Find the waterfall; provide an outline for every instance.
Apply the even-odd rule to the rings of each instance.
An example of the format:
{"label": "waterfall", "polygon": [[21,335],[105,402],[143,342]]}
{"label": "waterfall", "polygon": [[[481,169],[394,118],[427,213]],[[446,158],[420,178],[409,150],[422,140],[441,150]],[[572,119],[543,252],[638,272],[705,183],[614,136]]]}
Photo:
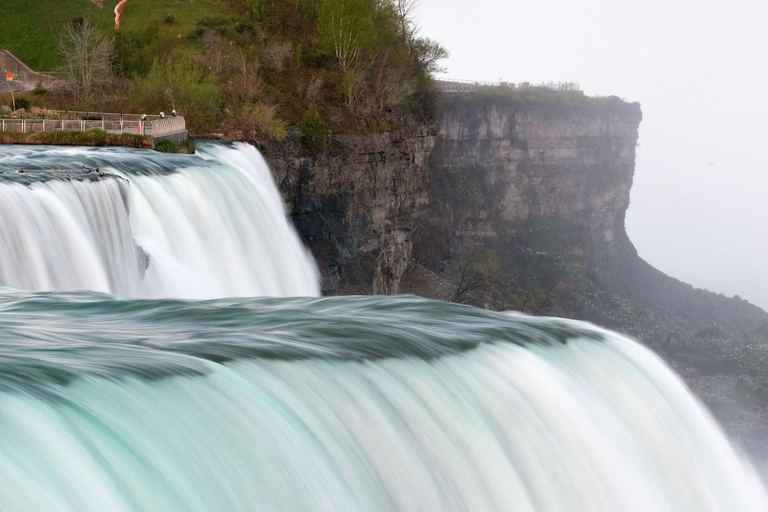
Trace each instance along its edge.
{"label": "waterfall", "polygon": [[[111,293],[126,297],[215,298],[237,296],[314,296],[319,293],[317,272],[313,262],[286,217],[282,200],[273,182],[267,164],[255,148],[247,145],[202,144],[198,155],[165,155],[130,149],[40,148],[0,147],[0,269],[0,285],[35,291],[88,290]],[[78,179],[64,180],[51,170],[79,170]],[[81,173],[80,165],[111,175],[95,180],[92,173]]]}
{"label": "waterfall", "polygon": [[164,155],[125,149],[41,148],[0,147],[0,509],[16,512],[192,512],[491,512],[765,512],[768,498],[753,469],[733,448],[708,412],[661,359],[631,340],[580,322],[535,318],[410,297],[318,297],[315,265],[288,221],[266,163],[254,148],[244,145],[202,144],[198,155]]}
{"label": "waterfall", "polygon": [[202,302],[121,300],[89,294],[26,295],[17,291],[0,293],[0,386],[0,496],[5,511],[188,511],[617,512],[762,512],[768,509],[768,500],[753,471],[735,452],[711,417],[660,359],[631,340],[577,322],[510,315],[415,298],[235,299]]}

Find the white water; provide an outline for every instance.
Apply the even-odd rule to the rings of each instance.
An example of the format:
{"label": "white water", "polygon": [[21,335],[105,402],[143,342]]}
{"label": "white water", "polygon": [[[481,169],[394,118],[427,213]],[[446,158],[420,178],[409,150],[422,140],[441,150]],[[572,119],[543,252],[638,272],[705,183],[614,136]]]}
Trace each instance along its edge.
{"label": "white water", "polygon": [[[71,169],[96,157],[103,159],[100,170],[124,176],[131,184],[110,180],[95,182],[69,182],[51,181],[29,185],[0,184],[0,285],[34,291],[87,290],[113,293],[125,297],[172,297],[197,299],[242,296],[318,296],[318,279],[315,265],[287,219],[281,197],[274,184],[266,162],[254,148],[243,144],[232,147],[204,144],[198,156],[168,157],[141,151],[45,148],[41,149],[4,148],[0,156],[0,167]],[[149,267],[145,270],[145,260],[137,244],[149,255]]]}
{"label": "white water", "polygon": [[559,345],[525,348],[510,344],[484,345],[474,350],[429,361],[412,358],[359,362],[253,360],[211,367],[206,377],[177,377],[158,380],[86,378],[61,389],[54,403],[18,393],[0,393],[0,493],[5,511],[235,511],[572,512],[765,512],[768,500],[754,473],[734,452],[715,423],[681,383],[654,355],[628,340],[613,337],[601,342],[581,340]]}
{"label": "white water", "polygon": [[[765,512],[768,499],[752,468],[735,452],[714,420],[659,358],[630,340],[574,322],[518,317],[416,298],[234,299],[212,302],[130,301],[89,294],[26,294],[0,289],[0,511],[300,512]],[[204,145],[197,157],[169,157],[132,151],[0,148],[0,168],[59,169],[81,161],[124,176],[129,181],[0,183],[0,285],[36,291],[86,289],[133,297],[217,297],[318,294],[315,268],[288,221],[266,165],[253,148]]]}

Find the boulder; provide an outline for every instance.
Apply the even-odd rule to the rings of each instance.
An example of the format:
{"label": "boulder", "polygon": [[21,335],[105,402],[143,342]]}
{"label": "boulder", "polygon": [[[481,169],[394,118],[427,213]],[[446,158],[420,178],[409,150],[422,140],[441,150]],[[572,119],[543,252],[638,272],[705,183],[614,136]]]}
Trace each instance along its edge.
{"label": "boulder", "polygon": [[2,105],[1,107],[0,105],[0,113],[5,114],[9,114],[12,112],[12,108],[6,105]]}

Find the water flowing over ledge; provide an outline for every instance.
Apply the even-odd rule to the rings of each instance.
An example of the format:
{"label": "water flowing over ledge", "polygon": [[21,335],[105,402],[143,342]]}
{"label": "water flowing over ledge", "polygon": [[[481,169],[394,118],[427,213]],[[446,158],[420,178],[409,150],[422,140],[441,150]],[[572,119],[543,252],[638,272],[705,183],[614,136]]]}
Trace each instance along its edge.
{"label": "water flowing over ledge", "polygon": [[[154,154],[122,148],[105,149],[0,147],[0,214],[4,220],[0,230],[0,285],[35,291],[89,290],[133,297],[213,298],[239,296],[318,296],[317,269],[285,215],[283,204],[266,163],[256,149],[248,145],[201,144],[199,155],[187,156]],[[67,181],[45,172],[54,169],[80,169],[81,165],[120,176],[128,180]]]}
{"label": "water flowing over ledge", "polygon": [[0,385],[0,491],[5,509],[17,511],[356,511],[727,512],[765,511],[768,501],[754,473],[735,453],[714,421],[674,374],[656,356],[628,339],[577,322],[523,317],[414,298],[234,299],[203,302],[122,300],[95,294],[30,294],[0,291]]}
{"label": "water flowing over ledge", "polygon": [[[198,156],[155,155],[123,149],[41,148],[0,148],[0,287],[0,352],[0,498],[4,511],[106,511],[209,512],[265,511],[522,512],[765,512],[768,498],[753,471],[732,448],[714,420],[661,360],[629,339],[579,322],[519,316],[411,297],[245,298],[241,296],[317,296],[317,270],[289,223],[266,164],[256,150],[246,145],[202,144]],[[76,177],[47,174],[46,170],[89,167]]]}

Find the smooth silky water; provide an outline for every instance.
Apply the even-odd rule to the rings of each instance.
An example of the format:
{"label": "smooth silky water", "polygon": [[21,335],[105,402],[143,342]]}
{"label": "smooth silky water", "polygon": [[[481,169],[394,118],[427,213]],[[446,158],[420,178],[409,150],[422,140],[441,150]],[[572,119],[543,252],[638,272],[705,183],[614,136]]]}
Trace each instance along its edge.
{"label": "smooth silky water", "polygon": [[[169,155],[124,148],[68,148],[0,146],[0,284],[33,291],[86,290],[113,293],[123,297],[178,297],[196,299],[242,296],[314,296],[319,294],[316,267],[286,217],[281,196],[274,185],[269,168],[256,149],[248,145],[200,144],[197,155]],[[49,179],[45,171],[73,169],[80,170],[80,165],[125,178],[81,182]],[[29,185],[17,182],[37,178],[42,178]]]}
{"label": "smooth silky water", "polygon": [[[202,145],[199,157],[166,156],[135,151],[0,147],[0,193],[0,339],[0,511],[295,511],[732,512],[768,510],[768,499],[753,470],[733,449],[710,415],[660,359],[633,341],[583,323],[494,312],[412,297],[317,297],[316,269],[286,219],[279,195],[258,152],[245,146]],[[81,164],[124,176],[125,180],[41,181],[11,169],[43,170]]]}

